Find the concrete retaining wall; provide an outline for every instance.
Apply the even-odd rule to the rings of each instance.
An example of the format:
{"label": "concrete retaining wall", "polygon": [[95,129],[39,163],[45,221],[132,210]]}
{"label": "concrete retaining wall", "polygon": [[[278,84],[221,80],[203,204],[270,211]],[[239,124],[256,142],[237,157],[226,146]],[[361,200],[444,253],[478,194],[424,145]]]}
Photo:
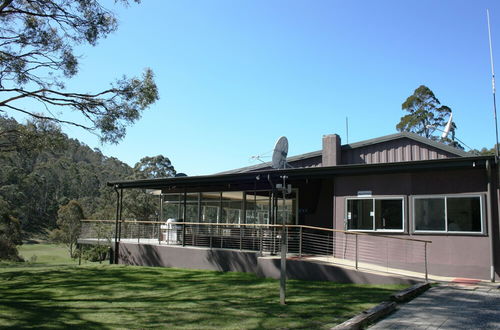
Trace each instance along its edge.
{"label": "concrete retaining wall", "polygon": [[[230,271],[254,273],[261,277],[280,278],[280,260],[276,257],[259,257],[258,252],[250,252],[219,249],[212,249],[189,247],[168,246],[125,243],[121,242],[119,246],[119,263],[132,265],[170,267],[222,271]],[[381,275],[344,268],[328,264],[324,264],[302,260],[287,259],[287,278],[292,279],[327,281],[343,283],[378,284],[416,284],[417,280],[391,275]]]}

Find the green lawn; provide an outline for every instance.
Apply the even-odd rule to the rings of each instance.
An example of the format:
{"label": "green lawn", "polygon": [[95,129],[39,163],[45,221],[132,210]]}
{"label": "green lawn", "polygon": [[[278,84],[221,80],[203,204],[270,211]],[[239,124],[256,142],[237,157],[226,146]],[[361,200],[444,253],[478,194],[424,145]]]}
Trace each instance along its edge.
{"label": "green lawn", "polygon": [[[77,264],[78,260],[73,260],[69,257],[69,253],[67,248],[63,245],[47,244],[24,244],[19,247],[19,253],[27,262],[31,263],[52,265],[65,264]],[[31,260],[36,260],[32,263]]]}
{"label": "green lawn", "polygon": [[[36,247],[24,246],[20,254],[29,258],[28,253],[38,254],[37,262],[23,265],[9,264],[0,264],[0,327],[25,328],[61,328],[74,327],[97,328],[232,328],[245,329],[268,328],[325,328],[341,322],[361,311],[387,299],[390,294],[405,286],[375,286],[338,284],[327,282],[288,281],[288,304],[284,306],[279,305],[279,281],[259,278],[250,274],[159,268],[99,264],[73,265],[70,259],[65,260],[58,247],[40,245],[36,251]],[[49,253],[51,249],[55,254],[54,258]]]}

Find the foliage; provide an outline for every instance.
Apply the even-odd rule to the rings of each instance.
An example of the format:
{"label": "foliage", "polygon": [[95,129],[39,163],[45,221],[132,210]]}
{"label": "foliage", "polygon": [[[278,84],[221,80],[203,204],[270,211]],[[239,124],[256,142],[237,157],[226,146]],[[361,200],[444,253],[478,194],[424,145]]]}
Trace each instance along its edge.
{"label": "foliage", "polygon": [[112,190],[105,185],[107,181],[123,179],[132,175],[132,168],[115,158],[104,156],[98,149],[94,150],[74,139],[70,139],[54,125],[35,121],[24,125],[18,124],[14,119],[0,117],[0,129],[14,126],[26,131],[33,137],[32,141],[15,141],[15,148],[10,151],[0,152],[0,197],[4,202],[11,215],[19,219],[23,230],[27,234],[38,233],[55,228],[58,208],[74,198],[81,204],[85,214],[92,214],[114,208],[116,200]]}
{"label": "foliage", "polygon": [[[143,189],[125,190],[123,202],[124,207],[127,211],[127,216],[140,220],[158,220],[159,212],[158,208],[159,202],[159,197],[151,194],[147,191]],[[135,164],[133,174],[129,179],[150,179],[170,177],[175,176],[176,171],[168,158],[162,155],[158,155],[153,157],[145,157]]]}
{"label": "foliage", "polygon": [[4,210],[0,210],[0,260],[22,261],[22,258],[18,255],[17,246],[22,244],[21,237],[21,231],[20,227],[19,220],[8,214]]}
{"label": "foliage", "polygon": [[496,148],[495,150],[496,145],[489,149],[485,147],[484,147],[480,150],[474,149],[468,152],[472,155],[490,156],[494,156],[496,153]]}
{"label": "foliage", "polygon": [[386,299],[395,291],[405,287],[400,285],[363,285],[291,280],[287,282],[288,305],[279,305],[279,284],[277,280],[260,278],[254,275],[234,272],[223,273],[210,271],[112,265],[97,265],[77,267],[70,266],[50,267],[37,265],[37,267],[5,267],[0,270],[0,327],[19,328],[32,327],[34,320],[45,327],[58,328],[124,328],[184,328],[293,329],[306,329],[329,328]]}
{"label": "foliage", "polygon": [[421,85],[416,89],[412,95],[408,97],[402,105],[402,110],[408,113],[402,117],[396,127],[398,131],[412,132],[430,139],[445,143],[461,149],[463,148],[455,139],[455,132],[458,126],[453,122],[450,131],[451,138],[441,139],[440,135],[447,123],[452,111],[448,106],[442,105],[435,95],[427,86]]}
{"label": "foliage", "polygon": [[[68,138],[57,126],[49,122],[34,120],[23,126],[13,119],[0,117],[0,131],[7,127],[16,127],[30,133],[14,140],[13,147],[10,151],[0,152],[0,204],[4,204],[10,215],[19,219],[25,237],[54,229],[56,225],[57,213],[61,205],[65,205],[71,200],[77,200],[87,217],[91,219],[114,219],[116,215],[116,195],[113,189],[105,184],[110,181],[175,175],[175,169],[168,158],[160,155],[153,157],[145,157],[133,168],[115,158],[104,156],[99,149],[92,149],[76,140]],[[158,197],[147,193],[143,190],[125,190],[123,216],[127,218],[145,219],[154,218],[158,212]],[[30,141],[24,140],[28,135],[32,137]]]}
{"label": "foliage", "polygon": [[110,257],[109,254],[110,250],[109,246],[105,245],[92,245],[89,247],[84,247],[82,257],[86,260],[93,262],[100,262],[104,261]]}
{"label": "foliage", "polygon": [[[66,91],[62,80],[74,77],[78,72],[78,55],[74,53],[73,47],[86,44],[93,46],[97,45],[98,40],[117,30],[117,20],[113,13],[105,8],[96,0],[36,0],[24,1],[2,0],[0,4],[0,111],[9,114],[17,112],[39,119],[76,126],[99,134],[102,141],[116,143],[125,136],[126,126],[138,120],[142,112],[158,99],[158,92],[151,69],[146,69],[140,78],[120,78],[107,89],[93,93],[87,92]],[[66,120],[51,111],[61,109],[73,110],[81,115],[81,121]],[[43,105],[44,113],[37,113],[28,108],[26,100]],[[123,4],[128,4],[128,0],[120,0]]]}
{"label": "foliage", "polygon": [[163,178],[175,176],[176,172],[170,160],[166,157],[162,155],[158,155],[153,157],[146,157],[142,158],[139,162],[135,164],[134,169],[134,179],[144,179]]}
{"label": "foliage", "polygon": [[71,257],[76,257],[75,250],[76,244],[81,231],[81,221],[84,217],[82,208],[78,202],[74,200],[70,200],[67,204],[60,207],[58,211],[57,222],[57,228],[52,231],[51,237],[54,242],[64,244],[68,247],[69,253]]}

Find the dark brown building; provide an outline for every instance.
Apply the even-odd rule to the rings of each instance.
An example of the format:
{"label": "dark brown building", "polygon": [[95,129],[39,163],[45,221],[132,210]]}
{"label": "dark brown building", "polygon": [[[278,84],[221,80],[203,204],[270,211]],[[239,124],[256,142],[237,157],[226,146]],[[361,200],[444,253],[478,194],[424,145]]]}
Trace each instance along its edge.
{"label": "dark brown building", "polygon": [[[287,158],[290,168],[280,170],[272,169],[269,164],[261,164],[206,176],[181,177],[109,183],[117,189],[144,188],[161,190],[164,221],[169,218],[184,222],[242,224],[279,224],[283,223],[332,229],[327,249],[334,258],[345,258],[354,250],[350,247],[356,244],[356,267],[360,254],[364,257],[360,262],[375,263],[388,268],[402,268],[421,272],[421,259],[425,258],[428,272],[433,275],[490,279],[500,273],[500,252],[498,205],[498,164],[493,156],[475,157],[465,152],[411,133],[399,133],[375,139],[344,145],[337,134],[323,136],[323,150]],[[292,188],[283,203],[280,199],[281,193],[275,188],[284,180]],[[301,253],[318,244],[313,235],[308,241],[300,242]],[[358,236],[364,241],[366,250],[358,252]],[[425,251],[409,246],[427,241]],[[416,240],[399,243],[399,238]],[[341,230],[344,239],[336,239]]]}

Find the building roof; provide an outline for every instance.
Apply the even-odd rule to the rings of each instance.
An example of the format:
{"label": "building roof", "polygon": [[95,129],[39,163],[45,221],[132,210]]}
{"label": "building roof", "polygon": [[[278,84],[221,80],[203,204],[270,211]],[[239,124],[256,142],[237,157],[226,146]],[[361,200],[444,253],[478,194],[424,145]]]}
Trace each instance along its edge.
{"label": "building roof", "polygon": [[[407,138],[444,151],[459,157],[466,157],[471,156],[467,152],[421,136],[417,134],[409,132],[401,132],[397,133],[349,144],[345,144],[341,146],[341,150],[350,150],[364,147],[386,142],[404,138]],[[263,170],[271,169],[271,162],[266,162],[260,164],[234,169],[217,173],[218,174],[225,174],[238,173],[253,172]],[[320,150],[289,157],[288,156],[287,161],[289,164],[308,159],[322,156],[322,150]]]}
{"label": "building roof", "polygon": [[274,169],[258,172],[249,172],[207,175],[150,179],[108,182],[108,186],[113,186],[116,188],[128,188],[161,189],[167,187],[198,187],[215,184],[250,183],[259,180],[265,181],[267,176],[273,177],[274,181],[284,174],[291,179],[303,179],[333,177],[339,175],[368,174],[375,174],[390,173],[444,169],[448,170],[470,168],[485,168],[489,160],[491,166],[495,166],[495,156],[475,156],[473,157],[462,157],[442,159],[389,163],[343,165],[324,167]]}

